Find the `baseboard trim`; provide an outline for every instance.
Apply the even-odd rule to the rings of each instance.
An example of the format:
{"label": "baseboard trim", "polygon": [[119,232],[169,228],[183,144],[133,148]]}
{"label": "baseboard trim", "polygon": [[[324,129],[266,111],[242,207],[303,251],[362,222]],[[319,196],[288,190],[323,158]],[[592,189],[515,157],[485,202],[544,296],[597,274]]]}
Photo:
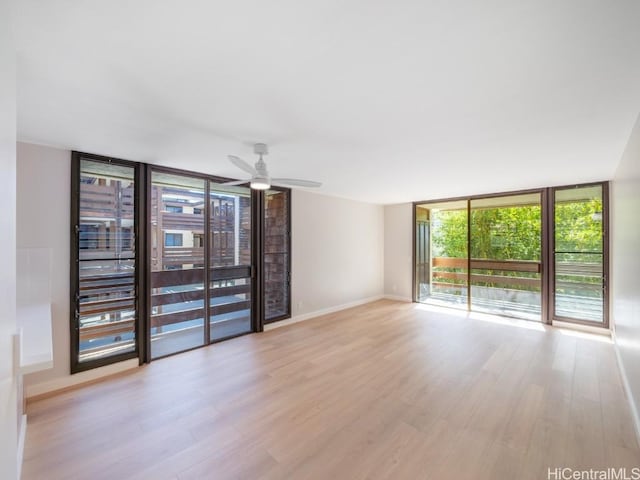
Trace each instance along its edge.
{"label": "baseboard trim", "polygon": [[413,299],[409,297],[405,297],[396,295],[387,295],[385,294],[382,298],[395,301],[399,301],[408,303],[412,303]]}
{"label": "baseboard trim", "polygon": [[54,379],[46,382],[25,386],[25,396],[28,401],[34,401],[56,395],[65,391],[76,389],[90,384],[104,380],[106,378],[140,368],[138,359],[130,359],[125,361],[90,370],[83,372]]}
{"label": "baseboard trim", "polygon": [[20,420],[18,435],[17,454],[17,478],[20,479],[24,455],[24,450],[26,433],[27,423],[27,418],[26,414],[23,414]]}
{"label": "baseboard trim", "polygon": [[640,416],[638,412],[633,394],[631,390],[629,382],[619,349],[614,329],[611,329],[611,335],[613,340],[615,353],[625,392],[627,396],[634,424],[637,441],[640,445]]}
{"label": "baseboard trim", "polygon": [[264,330],[267,331],[308,320],[314,318],[333,313],[343,310],[359,306],[380,300],[386,297],[383,295],[378,295],[331,307],[326,308],[303,314],[295,316],[289,319],[284,320],[265,325]]}

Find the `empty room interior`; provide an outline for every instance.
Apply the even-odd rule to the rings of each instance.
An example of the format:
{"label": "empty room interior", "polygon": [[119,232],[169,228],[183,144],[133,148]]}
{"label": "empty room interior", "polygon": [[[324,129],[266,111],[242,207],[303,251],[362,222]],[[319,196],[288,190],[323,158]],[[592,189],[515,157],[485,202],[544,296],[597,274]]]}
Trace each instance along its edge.
{"label": "empty room interior", "polygon": [[640,479],[640,5],[639,1],[458,1],[234,2],[1,0],[0,5],[0,382],[0,479],[215,479]]}

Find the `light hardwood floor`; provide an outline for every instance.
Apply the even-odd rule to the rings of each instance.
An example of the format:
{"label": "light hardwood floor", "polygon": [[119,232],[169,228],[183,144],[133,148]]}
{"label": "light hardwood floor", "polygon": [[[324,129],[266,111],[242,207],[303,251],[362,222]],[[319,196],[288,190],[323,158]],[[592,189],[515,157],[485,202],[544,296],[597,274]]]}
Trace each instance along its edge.
{"label": "light hardwood floor", "polygon": [[547,468],[563,467],[598,468],[640,466],[640,454],[612,345],[595,336],[574,334],[532,323],[470,319],[454,311],[426,309],[412,304],[382,301],[256,335],[247,336],[161,360],[132,373],[27,405],[28,424],[23,479],[300,479],[547,479]]}

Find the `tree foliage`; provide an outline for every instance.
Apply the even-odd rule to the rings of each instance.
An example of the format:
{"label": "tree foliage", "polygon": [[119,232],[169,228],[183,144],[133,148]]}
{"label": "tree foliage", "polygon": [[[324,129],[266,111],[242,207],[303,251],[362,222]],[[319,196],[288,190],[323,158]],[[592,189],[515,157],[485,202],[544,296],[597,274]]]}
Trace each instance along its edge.
{"label": "tree foliage", "polygon": [[[520,260],[541,261],[541,209],[540,205],[471,209],[471,257],[475,259]],[[566,252],[600,252],[602,248],[602,226],[601,221],[602,203],[599,198],[587,202],[581,201],[558,203],[555,209],[555,236],[556,250]],[[431,225],[431,237],[434,257],[467,258],[467,210],[432,210]],[[578,260],[580,254],[574,254]]]}
{"label": "tree foliage", "polygon": [[602,200],[593,198],[590,202],[567,202],[556,205],[555,214],[555,235],[556,251],[577,252],[602,252]]}

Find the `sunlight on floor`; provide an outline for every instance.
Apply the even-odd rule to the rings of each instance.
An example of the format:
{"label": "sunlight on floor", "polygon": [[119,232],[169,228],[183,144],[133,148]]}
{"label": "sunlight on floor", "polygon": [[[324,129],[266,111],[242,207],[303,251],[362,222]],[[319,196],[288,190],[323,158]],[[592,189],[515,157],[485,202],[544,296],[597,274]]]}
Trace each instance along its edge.
{"label": "sunlight on floor", "polygon": [[605,343],[612,344],[614,343],[612,339],[609,335],[604,334],[593,333],[576,330],[565,328],[556,327],[554,328],[563,335],[581,339],[583,339]]}
{"label": "sunlight on floor", "polygon": [[536,331],[543,331],[554,330],[563,335],[579,339],[589,340],[604,343],[613,344],[613,340],[608,334],[608,330],[604,330],[602,334],[583,331],[576,329],[561,327],[553,327],[534,321],[524,320],[476,312],[467,312],[466,310],[423,304],[415,304],[414,308],[421,311],[425,311],[462,318],[468,318],[474,320],[479,320],[485,322]]}
{"label": "sunlight on floor", "polygon": [[520,328],[537,331],[546,331],[546,326],[538,322],[518,319],[477,312],[469,312],[460,309],[435,306],[426,304],[416,304],[415,307],[417,310],[426,311],[462,318],[468,318],[474,320],[478,320],[491,323]]}
{"label": "sunlight on floor", "polygon": [[517,319],[482,313],[470,312],[468,316],[471,319],[513,327],[537,331],[546,331],[547,329],[544,325],[539,322],[528,320]]}

